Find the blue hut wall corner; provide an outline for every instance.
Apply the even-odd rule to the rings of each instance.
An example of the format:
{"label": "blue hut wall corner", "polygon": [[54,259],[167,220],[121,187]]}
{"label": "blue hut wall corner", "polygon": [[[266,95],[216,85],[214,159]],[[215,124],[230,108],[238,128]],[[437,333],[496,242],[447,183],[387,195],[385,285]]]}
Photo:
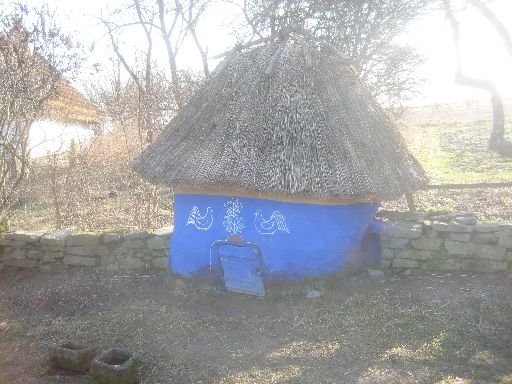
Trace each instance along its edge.
{"label": "blue hut wall corner", "polygon": [[169,260],[173,272],[186,276],[201,276],[210,275],[220,268],[219,260],[211,252],[213,244],[227,239],[255,244],[260,248],[264,272],[268,280],[294,280],[306,277],[315,277],[334,273],[342,269],[353,253],[358,250],[366,233],[373,220],[378,207],[377,203],[365,204],[327,205],[278,201],[244,197],[197,194],[175,194],[174,229]]}

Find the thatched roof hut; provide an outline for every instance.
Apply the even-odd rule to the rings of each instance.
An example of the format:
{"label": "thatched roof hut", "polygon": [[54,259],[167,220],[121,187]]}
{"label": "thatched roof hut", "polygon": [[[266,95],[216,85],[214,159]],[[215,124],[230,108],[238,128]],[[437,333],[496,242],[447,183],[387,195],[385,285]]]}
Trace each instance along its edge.
{"label": "thatched roof hut", "polygon": [[147,148],[134,162],[134,169],[148,179],[182,189],[243,195],[248,194],[264,197],[288,196],[307,199],[362,202],[397,198],[404,193],[413,191],[427,181],[424,171],[408,151],[394,123],[360,80],[348,61],[329,46],[301,36],[292,37],[231,53],[172,121],[154,143]]}

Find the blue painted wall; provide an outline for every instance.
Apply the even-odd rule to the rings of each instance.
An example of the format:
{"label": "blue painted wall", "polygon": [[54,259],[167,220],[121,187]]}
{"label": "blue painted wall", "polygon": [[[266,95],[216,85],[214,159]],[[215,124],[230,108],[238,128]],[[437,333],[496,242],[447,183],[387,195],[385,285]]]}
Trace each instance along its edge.
{"label": "blue painted wall", "polygon": [[324,205],[286,202],[240,197],[187,194],[176,194],[174,209],[174,231],[171,243],[170,264],[173,271],[186,276],[206,274],[218,267],[217,260],[211,257],[210,248],[215,241],[227,239],[231,234],[240,236],[246,241],[260,245],[266,278],[291,279],[319,276],[333,273],[342,268],[347,260],[358,248],[364,235],[376,212],[379,204]]}

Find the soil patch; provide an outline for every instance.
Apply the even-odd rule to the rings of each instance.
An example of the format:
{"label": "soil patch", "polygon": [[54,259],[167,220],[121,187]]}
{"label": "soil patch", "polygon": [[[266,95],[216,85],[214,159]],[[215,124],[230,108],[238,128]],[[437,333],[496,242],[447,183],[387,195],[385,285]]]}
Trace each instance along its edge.
{"label": "soil patch", "polygon": [[[263,299],[244,295],[223,293],[212,287],[177,279],[167,274],[117,274],[68,269],[56,272],[0,272],[0,383],[89,383],[89,377],[49,369],[47,347],[63,342],[74,341],[97,346],[101,352],[113,347],[125,348],[139,356],[143,363],[142,383],[213,383],[218,384],[269,383],[512,383],[512,277],[508,275],[428,275],[409,277],[392,276],[376,279],[364,275],[345,279],[314,280],[291,286],[271,289],[267,297]],[[313,299],[305,298],[308,289],[319,289],[323,296]]]}

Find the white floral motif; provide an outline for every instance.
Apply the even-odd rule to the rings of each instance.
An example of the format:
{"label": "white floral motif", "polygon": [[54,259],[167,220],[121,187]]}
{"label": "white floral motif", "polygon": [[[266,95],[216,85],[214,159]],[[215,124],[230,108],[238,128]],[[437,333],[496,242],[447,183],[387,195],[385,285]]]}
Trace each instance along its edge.
{"label": "white floral motif", "polygon": [[228,233],[233,235],[237,234],[241,234],[244,227],[240,213],[240,209],[244,207],[241,202],[237,199],[233,198],[224,204],[226,208],[226,216],[224,216],[224,220],[222,224]]}

